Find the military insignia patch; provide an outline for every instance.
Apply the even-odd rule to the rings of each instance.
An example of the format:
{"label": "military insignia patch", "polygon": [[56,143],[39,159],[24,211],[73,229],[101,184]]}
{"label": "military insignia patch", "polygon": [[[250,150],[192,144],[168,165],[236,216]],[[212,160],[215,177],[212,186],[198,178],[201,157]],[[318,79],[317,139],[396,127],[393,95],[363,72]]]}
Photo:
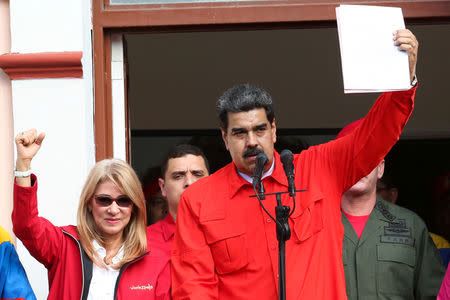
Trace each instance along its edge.
{"label": "military insignia patch", "polygon": [[406,227],[406,221],[403,219],[398,219],[394,222],[389,222],[389,225],[384,227],[384,234],[380,236],[380,242],[385,243],[403,244],[413,246],[414,244],[414,238],[412,237],[410,228]]}

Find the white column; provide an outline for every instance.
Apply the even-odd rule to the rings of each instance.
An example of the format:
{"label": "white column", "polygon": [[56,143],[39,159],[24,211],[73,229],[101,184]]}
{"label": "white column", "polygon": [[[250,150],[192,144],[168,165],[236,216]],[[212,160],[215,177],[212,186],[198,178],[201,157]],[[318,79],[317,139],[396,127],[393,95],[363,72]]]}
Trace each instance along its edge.
{"label": "white column", "polygon": [[[12,201],[13,167],[14,169],[13,122],[11,85],[11,81],[7,75],[0,68],[0,167],[0,226],[8,230],[12,237],[12,226],[11,221]],[[11,36],[9,24],[9,0],[0,0],[0,55],[11,52]]]}
{"label": "white column", "polygon": [[127,148],[126,140],[127,128],[125,114],[125,88],[123,46],[122,34],[113,34],[111,37],[111,70],[112,90],[113,138],[113,152],[114,157],[122,159],[126,161],[126,146]]}
{"label": "white column", "polygon": [[[14,165],[13,128],[12,95],[11,82],[8,76],[0,68],[0,167],[0,225],[12,234],[11,214],[13,205],[12,197],[13,171]],[[10,13],[9,0],[0,0],[0,55],[10,52],[11,47],[10,24]]]}

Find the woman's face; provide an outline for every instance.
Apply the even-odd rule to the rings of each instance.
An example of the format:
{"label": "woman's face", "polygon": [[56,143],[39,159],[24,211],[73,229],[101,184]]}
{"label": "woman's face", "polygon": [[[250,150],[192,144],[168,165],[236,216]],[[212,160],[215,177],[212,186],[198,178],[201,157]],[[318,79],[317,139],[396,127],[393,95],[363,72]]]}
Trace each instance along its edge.
{"label": "woman's face", "polygon": [[114,183],[108,180],[98,185],[90,202],[89,207],[91,211],[98,231],[106,241],[113,239],[121,239],[124,229],[127,225],[129,223],[133,207],[133,203]]}

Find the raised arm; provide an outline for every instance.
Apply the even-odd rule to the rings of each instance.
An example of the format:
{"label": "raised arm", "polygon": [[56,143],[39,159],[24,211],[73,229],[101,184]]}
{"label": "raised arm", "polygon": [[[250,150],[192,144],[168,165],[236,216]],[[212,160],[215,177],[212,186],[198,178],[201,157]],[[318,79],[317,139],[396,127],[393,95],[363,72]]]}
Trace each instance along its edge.
{"label": "raised arm", "polygon": [[[59,258],[59,253],[63,235],[61,229],[55,226],[46,219],[38,216],[37,199],[37,181],[34,175],[16,173],[14,188],[14,207],[12,215],[13,229],[17,237],[21,240],[32,256],[48,268]],[[30,170],[32,160],[40,148],[45,135],[44,133],[37,135],[35,128],[18,134],[15,139],[17,150],[16,172],[26,172]]]}
{"label": "raised arm", "polygon": [[[412,112],[416,87],[412,87],[410,90],[395,92],[387,92],[382,94],[377,100],[358,128],[351,134],[326,144],[319,148],[324,157],[326,158],[324,162],[334,178],[336,178],[337,190],[343,193],[362,177],[368,174],[385,156],[397,141]],[[408,53],[410,70],[410,77],[412,81],[415,76],[418,48],[418,42],[414,35],[409,30],[403,29],[395,32],[393,38],[395,43],[399,49]]]}

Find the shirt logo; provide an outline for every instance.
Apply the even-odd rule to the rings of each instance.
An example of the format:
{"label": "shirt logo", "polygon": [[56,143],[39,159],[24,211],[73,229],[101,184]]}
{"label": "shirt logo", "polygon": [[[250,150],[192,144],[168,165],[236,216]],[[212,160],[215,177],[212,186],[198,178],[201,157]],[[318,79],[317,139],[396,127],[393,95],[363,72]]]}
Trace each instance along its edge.
{"label": "shirt logo", "polygon": [[133,290],[152,290],[153,288],[154,287],[150,284],[146,284],[148,285],[138,286],[131,286],[130,289]]}

